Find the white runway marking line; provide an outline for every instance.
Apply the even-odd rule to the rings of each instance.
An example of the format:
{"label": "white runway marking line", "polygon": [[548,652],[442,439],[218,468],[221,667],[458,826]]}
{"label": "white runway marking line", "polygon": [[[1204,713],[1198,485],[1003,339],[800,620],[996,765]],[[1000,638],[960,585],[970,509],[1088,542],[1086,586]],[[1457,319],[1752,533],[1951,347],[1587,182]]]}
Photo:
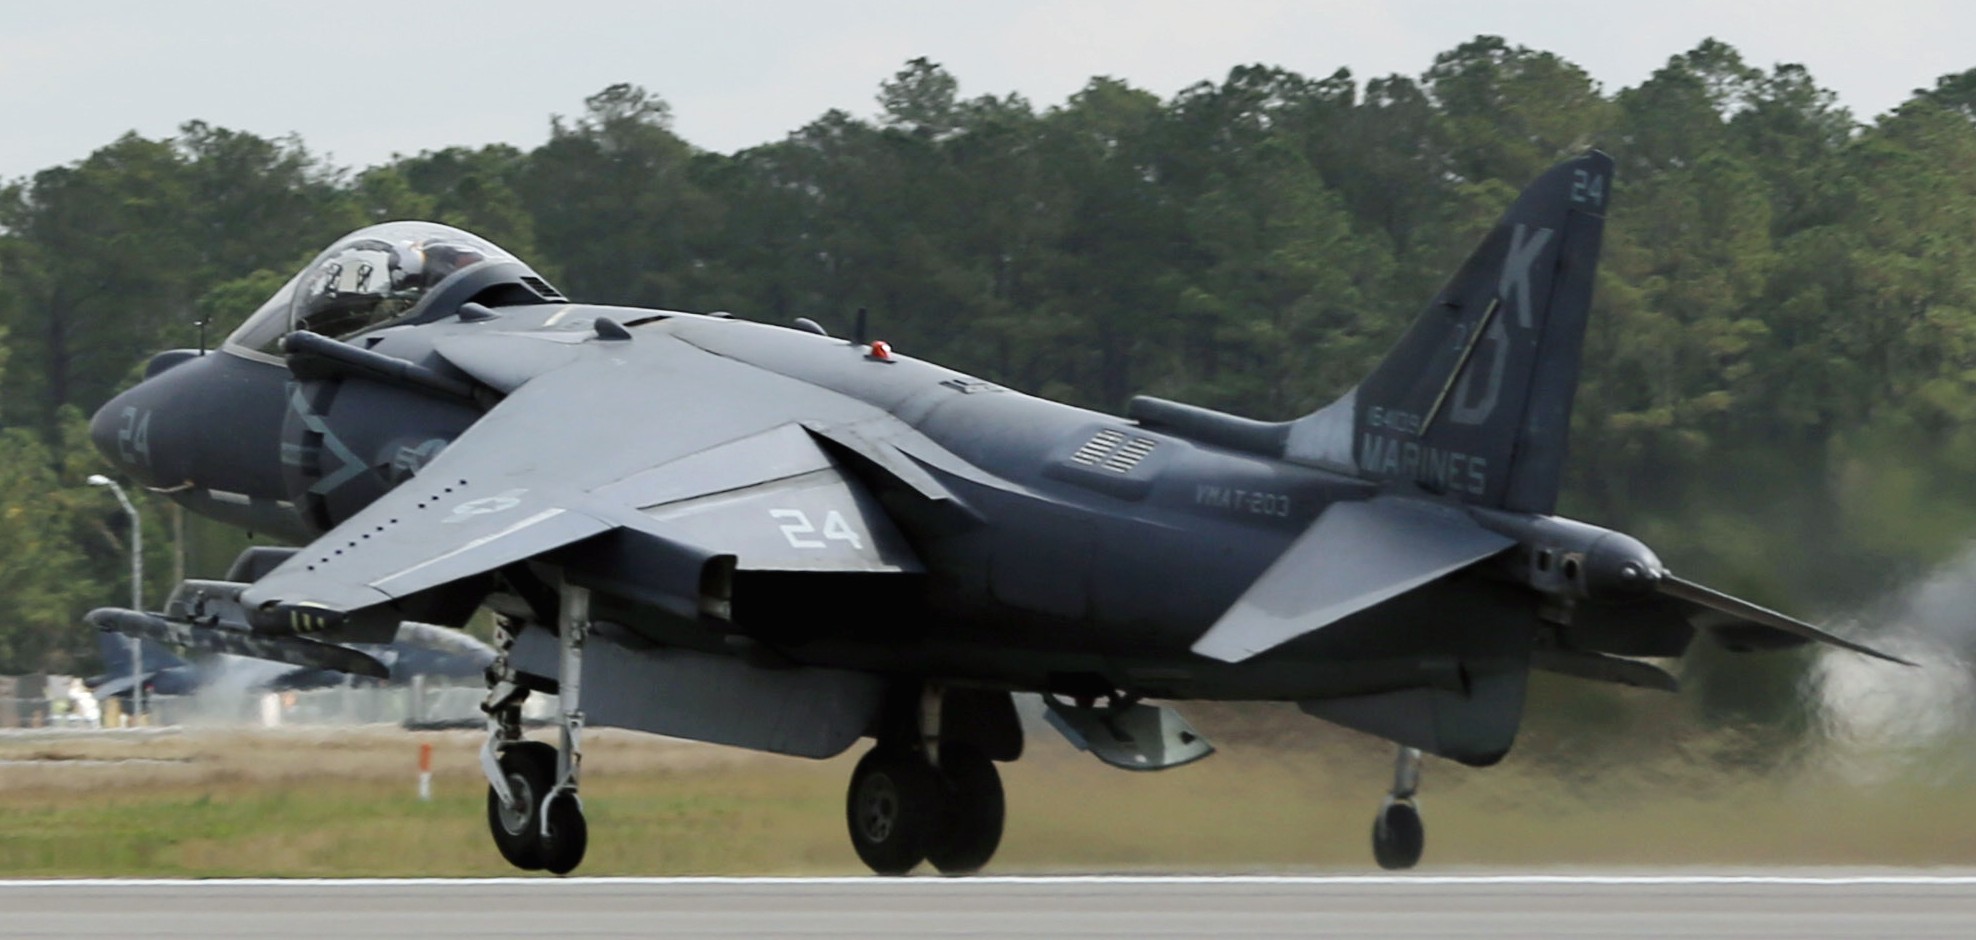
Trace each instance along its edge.
{"label": "white runway marking line", "polygon": [[811,886],[897,888],[980,885],[1119,885],[1229,887],[1258,886],[1527,886],[1876,886],[1959,887],[1976,886],[1976,875],[1888,875],[1843,876],[1783,875],[1543,875],[1301,876],[1009,876],[888,878],[873,876],[757,876],[609,877],[363,878],[64,879],[0,880],[0,889],[160,887],[183,888],[350,888],[516,886]]}

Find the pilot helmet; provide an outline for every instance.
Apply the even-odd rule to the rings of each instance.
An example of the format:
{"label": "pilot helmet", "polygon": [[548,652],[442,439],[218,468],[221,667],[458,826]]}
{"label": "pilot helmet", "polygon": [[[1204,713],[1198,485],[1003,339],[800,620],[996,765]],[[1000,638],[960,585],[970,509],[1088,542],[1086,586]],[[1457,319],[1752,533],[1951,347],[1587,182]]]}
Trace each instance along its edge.
{"label": "pilot helmet", "polygon": [[453,274],[488,259],[486,253],[475,246],[451,239],[433,238],[422,240],[404,240],[394,246],[391,258],[391,276],[393,287],[401,291],[419,291],[437,284]]}

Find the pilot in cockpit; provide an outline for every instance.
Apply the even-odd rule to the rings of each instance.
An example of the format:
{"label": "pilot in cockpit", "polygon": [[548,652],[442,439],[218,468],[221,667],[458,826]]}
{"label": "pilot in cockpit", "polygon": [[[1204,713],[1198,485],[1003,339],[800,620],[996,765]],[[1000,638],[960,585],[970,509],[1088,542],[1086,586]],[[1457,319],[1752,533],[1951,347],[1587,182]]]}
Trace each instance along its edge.
{"label": "pilot in cockpit", "polygon": [[228,337],[229,348],[279,356],[283,338],[294,330],[306,330],[335,339],[345,339],[401,320],[442,283],[464,271],[492,262],[519,264],[511,254],[471,233],[431,222],[401,221],[372,225],[346,236],[318,256]]}
{"label": "pilot in cockpit", "polygon": [[487,260],[488,254],[476,246],[442,237],[392,242],[374,238],[352,239],[318,260],[302,284],[293,304],[292,327],[336,338],[343,338],[395,319],[411,308],[428,289],[458,271]]}
{"label": "pilot in cockpit", "polygon": [[452,274],[485,260],[486,254],[472,246],[448,241],[429,240],[424,242],[404,241],[393,247],[392,272],[393,285],[400,290],[421,290],[436,285]]}

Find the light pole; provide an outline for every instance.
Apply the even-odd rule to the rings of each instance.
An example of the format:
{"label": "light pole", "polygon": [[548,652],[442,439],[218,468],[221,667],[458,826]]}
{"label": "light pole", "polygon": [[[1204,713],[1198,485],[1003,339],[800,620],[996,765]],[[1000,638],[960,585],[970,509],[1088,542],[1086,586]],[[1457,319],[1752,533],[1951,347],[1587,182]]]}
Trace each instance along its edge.
{"label": "light pole", "polygon": [[[141,523],[139,514],[121,486],[111,479],[101,474],[93,474],[86,479],[91,486],[108,486],[129,518],[131,546],[131,604],[134,611],[142,612],[142,581],[143,577]],[[131,672],[132,678],[131,698],[133,724],[143,715],[142,660],[141,638],[132,636],[127,638],[132,658]]]}

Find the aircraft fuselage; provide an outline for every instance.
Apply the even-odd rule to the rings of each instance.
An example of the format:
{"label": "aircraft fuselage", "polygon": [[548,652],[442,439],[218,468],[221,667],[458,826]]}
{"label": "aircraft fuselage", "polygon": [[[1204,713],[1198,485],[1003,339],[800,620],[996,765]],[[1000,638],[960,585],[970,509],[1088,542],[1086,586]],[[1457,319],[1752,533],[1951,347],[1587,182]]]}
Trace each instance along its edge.
{"label": "aircraft fuselage", "polygon": [[[842,339],[725,318],[600,307],[534,305],[502,309],[498,322],[441,322],[380,330],[366,338],[371,351],[451,372],[433,345],[450,334],[500,332],[525,363],[544,334],[564,334],[600,316],[643,317],[632,342],[681,343],[801,383],[819,397],[842,397],[895,420],[959,460],[927,469],[972,513],[965,525],[926,513],[907,499],[889,503],[895,523],[924,562],[925,574],[868,579],[877,591],[815,592],[805,607],[771,606],[788,655],[811,664],[882,670],[944,668],[957,678],[1022,688],[1112,688],[1173,697],[1311,698],[1420,684],[1420,669],[1446,671],[1450,637],[1475,634],[1448,624],[1464,592],[1492,590],[1486,579],[1460,580],[1398,606],[1417,612],[1370,635],[1347,624],[1255,662],[1231,665],[1199,657],[1188,648],[1326,506],[1341,499],[1364,499],[1375,487],[1363,480],[1195,442],[1101,413],[1043,400],[901,354],[879,361]],[[358,376],[298,378],[277,357],[230,347],[212,355],[177,360],[100,411],[93,433],[137,477],[197,513],[300,542],[318,536],[410,476],[480,416],[477,406]],[[599,608],[660,641],[719,648],[702,628],[658,611],[604,597]],[[764,517],[758,523],[793,540],[821,539],[823,521]]]}

